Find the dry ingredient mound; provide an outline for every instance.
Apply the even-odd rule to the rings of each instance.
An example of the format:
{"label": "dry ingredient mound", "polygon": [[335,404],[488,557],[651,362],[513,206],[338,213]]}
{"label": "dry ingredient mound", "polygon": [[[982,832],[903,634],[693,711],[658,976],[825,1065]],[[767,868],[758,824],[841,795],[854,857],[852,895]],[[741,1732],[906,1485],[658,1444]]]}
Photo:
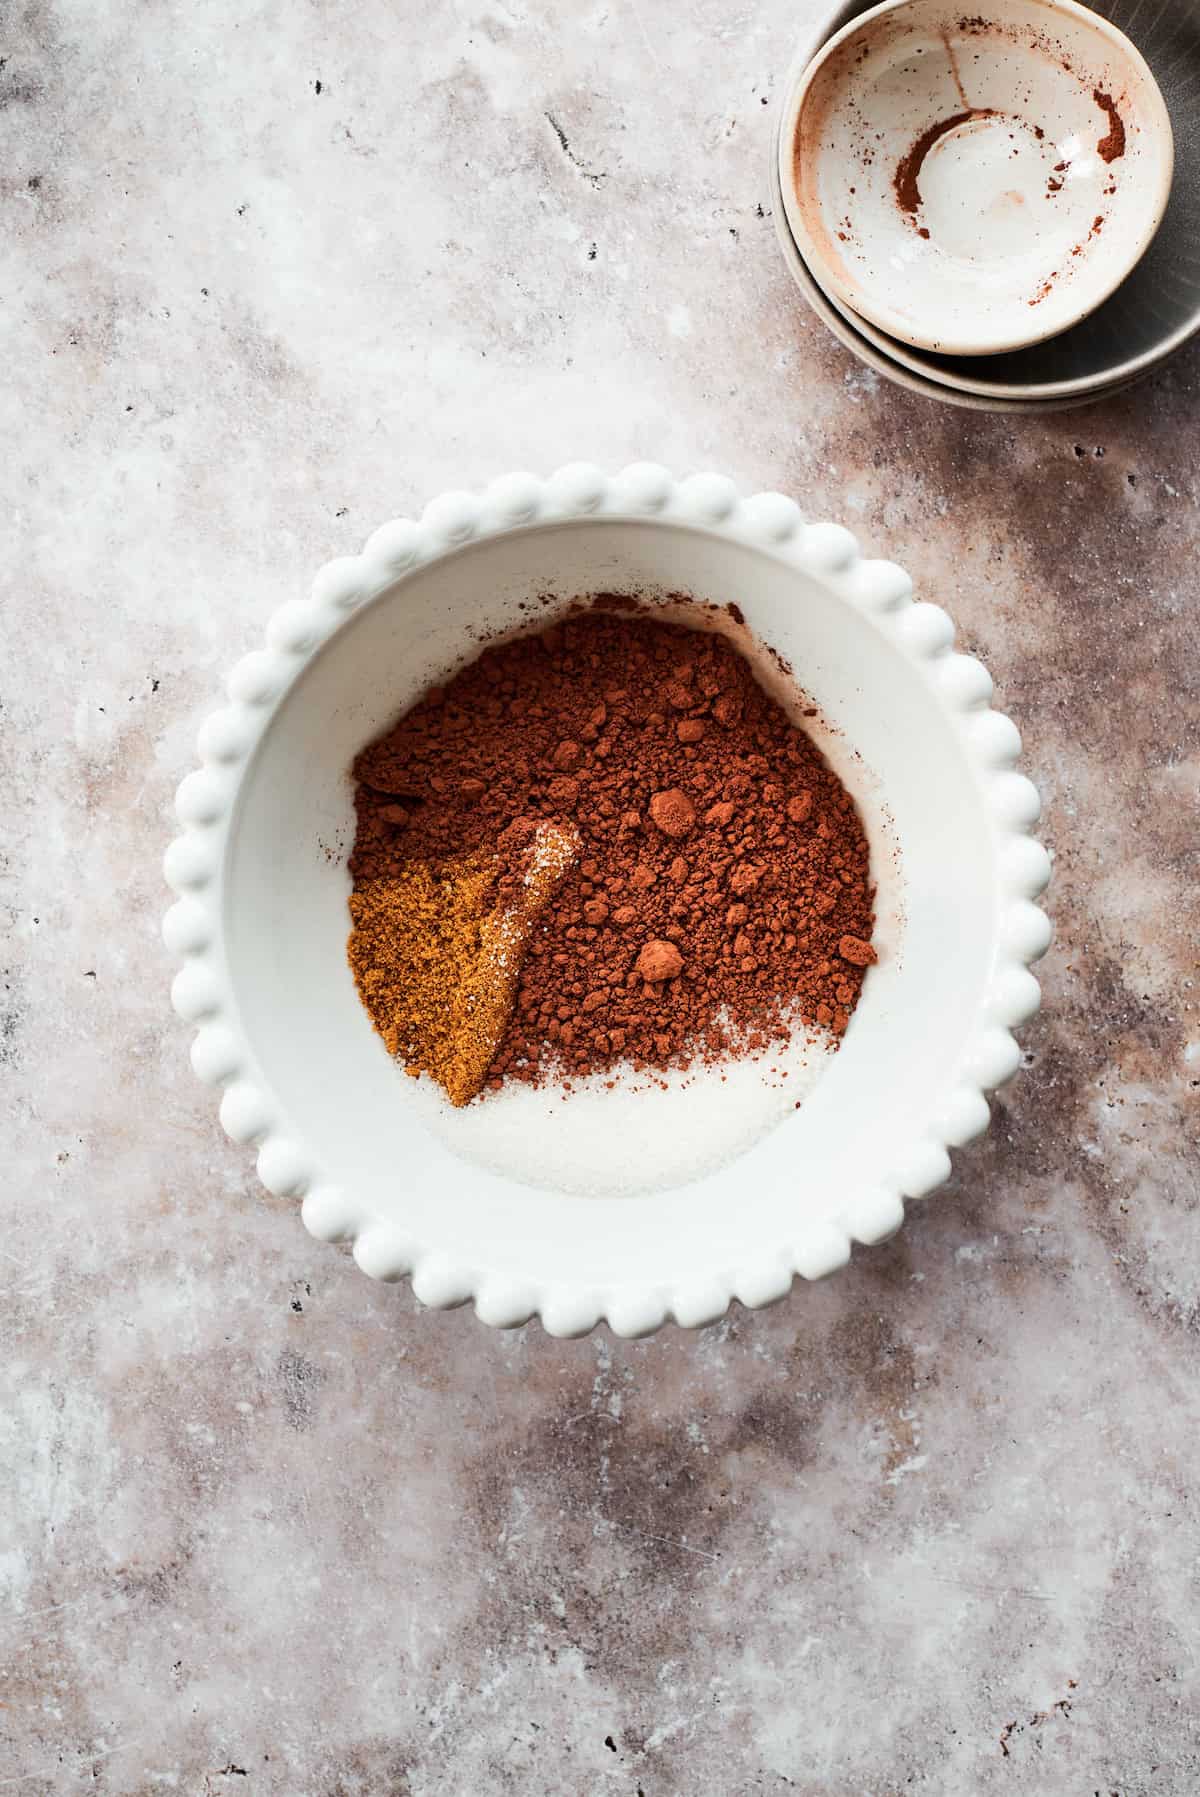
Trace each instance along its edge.
{"label": "dry ingredient mound", "polygon": [[370,882],[352,895],[350,957],[361,994],[386,1045],[414,1075],[426,1070],[438,1080],[456,1106],[467,1102],[480,1090],[511,1015],[516,984],[531,931],[579,851],[576,831],[541,823],[508,831],[510,855],[520,874],[502,894],[497,856],[478,853],[434,867],[422,860],[408,862],[390,879]]}
{"label": "dry ingredient mound", "polygon": [[747,660],[720,634],[592,608],[536,634],[489,648],[444,688],[433,688],[396,726],[357,757],[349,957],[361,997],[377,1028],[411,1073],[430,1072],[458,1105],[509,1078],[534,1083],[603,1072],[623,1063],[658,1071],[784,1044],[798,1027],[819,1025],[840,1037],[855,1006],[872,951],[873,897],[866,840],[854,803],[815,746],[756,681]]}

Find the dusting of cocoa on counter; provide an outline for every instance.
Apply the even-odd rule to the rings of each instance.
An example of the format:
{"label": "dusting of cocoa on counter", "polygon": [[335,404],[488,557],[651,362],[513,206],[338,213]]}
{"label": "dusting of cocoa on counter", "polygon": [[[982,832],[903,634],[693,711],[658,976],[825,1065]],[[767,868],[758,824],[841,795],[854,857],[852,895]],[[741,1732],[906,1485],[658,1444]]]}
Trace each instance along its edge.
{"label": "dusting of cocoa on counter", "polygon": [[[390,732],[358,756],[351,951],[360,991],[389,1047],[414,1071],[451,1072],[459,1103],[474,1080],[541,1082],[611,1070],[622,1062],[659,1070],[786,1043],[795,1027],[819,1025],[836,1037],[844,1031],[872,960],[873,898],[866,841],[854,803],[816,747],[757,683],[747,661],[720,635],[592,609],[540,633],[489,648],[446,687],[432,689]],[[517,901],[522,875],[512,846],[540,824],[573,843],[572,858],[535,911]],[[450,1044],[466,1013],[461,995],[493,994],[465,1057]],[[499,916],[509,917],[502,981],[485,955]],[[386,961],[362,953],[368,934],[390,946]],[[447,993],[438,992],[438,966],[447,970]]]}

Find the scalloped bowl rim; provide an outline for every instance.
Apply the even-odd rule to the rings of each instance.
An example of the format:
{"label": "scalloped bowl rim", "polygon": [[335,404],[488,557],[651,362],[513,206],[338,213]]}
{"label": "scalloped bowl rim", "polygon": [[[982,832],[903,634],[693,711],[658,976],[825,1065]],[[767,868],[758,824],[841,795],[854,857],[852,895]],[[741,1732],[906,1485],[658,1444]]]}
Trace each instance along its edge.
{"label": "scalloped bowl rim", "polygon": [[[852,1242],[878,1243],[900,1227],[905,1199],[923,1197],[950,1177],[950,1151],[983,1132],[990,1116],[984,1093],[1011,1077],[1021,1058],[1011,1030],[1038,1009],[1040,990],[1028,967],[1049,945],[1049,920],[1034,902],[1050,877],[1049,855],[1030,832],[1040,812],[1037,790],[1014,766],[1021,740],[1008,719],[990,707],[991,681],[981,663],[952,649],[953,623],[939,607],[914,600],[910,578],[892,562],[862,559],[854,537],[838,525],[805,523],[795,502],[776,492],[740,497],[732,481],[711,473],[678,481],[656,464],[642,463],[609,477],[587,464],[570,464],[545,481],[527,473],[501,477],[480,494],[453,491],[429,502],[419,522],[401,518],[375,532],[360,556],[337,559],[317,573],[311,599],[282,605],[267,625],[267,647],[246,655],[227,678],[228,703],[205,720],[199,732],[200,766],[181,781],[175,805],[183,831],[167,848],[164,873],[179,897],[163,920],[164,941],[182,964],[171,987],[174,1008],[197,1029],[190,1058],[199,1078],[222,1089],[220,1120],[233,1140],[257,1145],[259,1177],[273,1194],[302,1198],[304,1223],[320,1239],[350,1241],[362,1270],[385,1280],[409,1276],[418,1299],[437,1308],[473,1301],[482,1321],[509,1328],[537,1316],[553,1334],[579,1335],[605,1320],[619,1335],[645,1335],[669,1320],[693,1327],[719,1319],[734,1298],[753,1307],[785,1296],[796,1276],[819,1278],[847,1262]],[[477,1264],[452,1234],[414,1242],[411,1229],[377,1213],[319,1163],[266,1085],[228,980],[224,940],[228,845],[246,774],[270,725],[305,668],[363,606],[464,547],[541,527],[599,520],[670,526],[758,551],[859,615],[921,677],[923,698],[949,725],[983,797],[988,827],[997,837],[993,938],[987,986],[952,1070],[938,1080],[925,1114],[889,1152],[886,1174],[845,1198],[835,1216],[789,1217],[789,1242],[750,1243],[737,1262],[713,1267],[707,1277],[630,1277],[599,1287],[576,1265],[551,1278],[520,1278]]]}

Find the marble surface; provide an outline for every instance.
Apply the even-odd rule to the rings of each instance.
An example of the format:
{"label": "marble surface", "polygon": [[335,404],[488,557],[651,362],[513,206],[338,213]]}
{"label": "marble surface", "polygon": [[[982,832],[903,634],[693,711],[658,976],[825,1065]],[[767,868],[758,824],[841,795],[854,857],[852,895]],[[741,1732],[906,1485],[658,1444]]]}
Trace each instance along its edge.
{"label": "marble surface", "polygon": [[[431,1797],[977,1793],[1187,1797],[1200,1788],[1197,1085],[1197,351],[1118,402],[1037,423],[946,411],[882,386],[847,359],[793,296],[765,211],[769,104],[810,0],[568,0],[144,4],[23,0],[4,17],[0,77],[5,263],[4,895],[0,1363],[0,1791]],[[305,1234],[292,1203],[267,1197],[190,1072],[158,934],[171,797],[219,678],[319,563],[442,487],[576,458],[720,467],[748,486],[779,486],[907,564],[993,671],[1045,795],[1058,941],[1044,965],[1046,1007],[989,1135],[892,1243],[771,1310],[636,1344],[489,1332],[467,1312],[432,1315]]]}

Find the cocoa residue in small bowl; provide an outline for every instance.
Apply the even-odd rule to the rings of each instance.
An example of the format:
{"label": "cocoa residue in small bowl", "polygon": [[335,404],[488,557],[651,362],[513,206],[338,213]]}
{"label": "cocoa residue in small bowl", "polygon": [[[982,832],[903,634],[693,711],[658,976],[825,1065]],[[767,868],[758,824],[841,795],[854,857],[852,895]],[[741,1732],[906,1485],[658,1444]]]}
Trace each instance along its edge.
{"label": "cocoa residue in small bowl", "polygon": [[1106,164],[1110,164],[1124,155],[1126,147],[1126,132],[1124,123],[1114,101],[1110,95],[1096,87],[1092,96],[1097,105],[1107,117],[1109,126],[1108,132],[1097,145],[1097,153]]}
{"label": "cocoa residue in small bowl", "polygon": [[920,173],[927,156],[937,142],[951,131],[976,118],[995,116],[995,108],[967,108],[928,127],[915,141],[899,162],[893,178],[893,187],[900,209],[910,216],[915,215],[922,203],[919,182]]}

